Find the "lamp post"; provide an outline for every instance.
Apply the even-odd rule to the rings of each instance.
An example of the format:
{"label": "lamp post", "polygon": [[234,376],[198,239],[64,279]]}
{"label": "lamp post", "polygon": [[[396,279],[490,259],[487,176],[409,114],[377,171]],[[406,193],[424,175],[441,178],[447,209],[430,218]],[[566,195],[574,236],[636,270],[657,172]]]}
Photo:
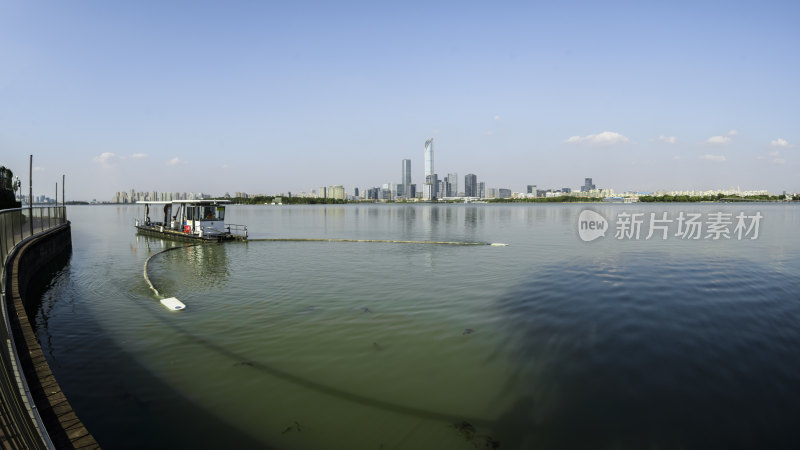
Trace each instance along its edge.
{"label": "lamp post", "polygon": [[33,218],[33,206],[32,183],[32,167],[33,155],[30,155],[29,174],[29,215],[30,231],[31,237],[34,233]]}

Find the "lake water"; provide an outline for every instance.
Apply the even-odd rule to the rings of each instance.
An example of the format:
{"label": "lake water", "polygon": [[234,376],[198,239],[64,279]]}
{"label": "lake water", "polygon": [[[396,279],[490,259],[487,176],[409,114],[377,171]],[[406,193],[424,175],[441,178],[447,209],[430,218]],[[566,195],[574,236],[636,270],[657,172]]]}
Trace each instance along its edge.
{"label": "lake water", "polygon": [[[800,206],[783,204],[517,205],[351,205],[305,206],[230,206],[227,221],[248,225],[251,238],[329,238],[501,242],[508,247],[336,242],[251,242],[189,247],[155,256],[150,265],[151,279],[163,294],[181,299],[188,307],[178,313],[162,307],[142,277],[143,262],[152,254],[180,244],[136,235],[133,224],[141,209],[135,206],[71,206],[67,212],[73,226],[73,251],[67,265],[57,270],[36,314],[37,334],[53,370],[76,411],[104,448],[458,449],[462,448],[613,449],[670,448],[800,448],[797,425],[800,409]],[[674,219],[681,213],[762,215],[757,238],[681,239],[673,222],[666,240],[659,231],[652,239],[614,239],[616,218],[621,213],[654,213]],[[607,236],[588,243],[578,237],[578,215],[589,207],[609,220]]]}

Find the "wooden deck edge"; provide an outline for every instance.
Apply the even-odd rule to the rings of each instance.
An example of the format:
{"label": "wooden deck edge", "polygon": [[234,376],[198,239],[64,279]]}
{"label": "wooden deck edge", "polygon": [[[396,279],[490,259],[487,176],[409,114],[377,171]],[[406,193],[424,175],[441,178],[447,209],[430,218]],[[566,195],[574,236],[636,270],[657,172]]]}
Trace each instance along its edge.
{"label": "wooden deck edge", "polygon": [[[28,242],[17,252],[11,264],[11,284],[7,290],[7,309],[22,370],[35,403],[48,434],[56,448],[71,449],[77,448],[100,449],[99,445],[79,419],[61,390],[49,365],[44,358],[42,350],[31,325],[24,304],[23,293],[27,288],[20,285],[20,262],[29,249],[47,239],[53,239],[60,233],[71,233],[68,223]],[[72,246],[70,241],[67,245]]]}

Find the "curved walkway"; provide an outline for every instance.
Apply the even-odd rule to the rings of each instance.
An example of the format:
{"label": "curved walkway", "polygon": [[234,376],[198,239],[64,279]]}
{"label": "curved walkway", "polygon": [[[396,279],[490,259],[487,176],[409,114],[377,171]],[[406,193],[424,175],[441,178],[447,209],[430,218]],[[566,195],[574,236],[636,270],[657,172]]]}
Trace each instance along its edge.
{"label": "curved walkway", "polygon": [[[24,304],[24,297],[30,277],[46,262],[37,252],[51,253],[52,257],[71,246],[70,225],[66,223],[22,241],[14,250],[6,265],[5,304],[1,305],[4,318],[0,334],[5,339],[0,378],[0,436],[3,448],[16,449],[28,448],[85,449],[99,448],[98,444],[76,415],[57,382],[45,358],[31,326]],[[39,246],[49,246],[43,249]]]}

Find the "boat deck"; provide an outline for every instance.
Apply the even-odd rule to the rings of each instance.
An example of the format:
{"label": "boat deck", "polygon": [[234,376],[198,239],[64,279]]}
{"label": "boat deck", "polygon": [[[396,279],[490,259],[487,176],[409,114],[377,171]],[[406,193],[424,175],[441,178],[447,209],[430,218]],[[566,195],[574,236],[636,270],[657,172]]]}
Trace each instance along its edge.
{"label": "boat deck", "polygon": [[209,235],[199,236],[185,233],[181,231],[171,229],[154,224],[149,225],[140,225],[135,226],[140,234],[157,237],[189,242],[216,242],[237,240],[244,241],[248,240],[246,236],[237,235],[229,233],[214,235]]}

